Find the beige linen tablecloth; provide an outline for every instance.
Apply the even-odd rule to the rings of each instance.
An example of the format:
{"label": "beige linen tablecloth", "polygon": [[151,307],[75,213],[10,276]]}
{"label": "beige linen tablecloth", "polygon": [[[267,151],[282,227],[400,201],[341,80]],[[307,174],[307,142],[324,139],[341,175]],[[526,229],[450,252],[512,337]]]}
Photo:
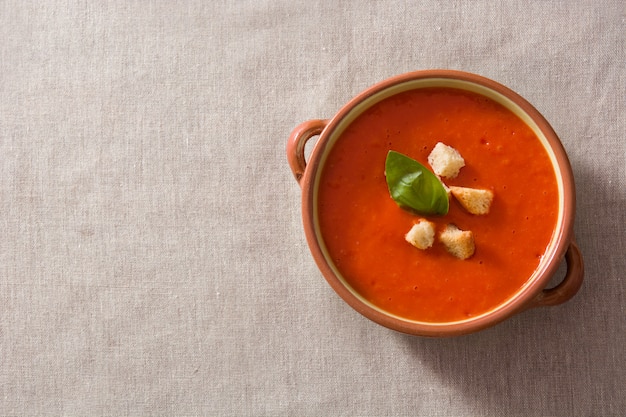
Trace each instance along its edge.
{"label": "beige linen tablecloth", "polygon": [[[48,415],[523,416],[626,416],[626,7],[623,1],[260,1],[4,1],[0,1],[0,415]],[[575,232],[586,262],[586,279],[578,296],[562,306],[530,310],[488,330],[468,336],[441,340],[407,336],[374,324],[347,306],[329,287],[314,263],[304,239],[300,208],[301,191],[288,166],[284,148],[290,131],[303,120],[331,117],[345,102],[368,86],[396,74],[428,68],[448,68],[478,73],[511,87],[535,105],[553,125],[569,154],[577,183],[578,201]]]}

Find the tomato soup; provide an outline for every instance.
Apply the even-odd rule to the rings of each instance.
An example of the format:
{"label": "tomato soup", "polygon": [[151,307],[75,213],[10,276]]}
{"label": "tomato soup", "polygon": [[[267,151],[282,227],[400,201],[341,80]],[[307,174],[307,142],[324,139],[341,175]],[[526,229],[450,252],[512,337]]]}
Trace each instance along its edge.
{"label": "tomato soup", "polygon": [[[410,320],[429,322],[449,322],[467,319],[489,311],[504,302],[521,288],[537,268],[552,236],[557,221],[559,198],[555,172],[547,152],[533,131],[512,112],[489,98],[464,90],[448,88],[426,88],[403,92],[380,101],[360,115],[343,131],[329,152],[319,182],[317,212],[321,234],[331,260],[349,285],[364,298],[385,311]],[[400,208],[390,197],[384,173],[385,161],[389,149],[400,152],[429,167],[427,157],[438,141],[457,149],[465,160],[465,165],[455,179],[443,179],[446,185],[493,190],[494,197],[489,213],[485,215],[470,215],[451,196],[449,212],[445,216],[419,216]],[[420,217],[435,222],[437,234],[449,223],[473,232],[476,249],[472,258],[463,260],[452,257],[438,240],[428,250],[420,250],[406,242],[404,236]]]}

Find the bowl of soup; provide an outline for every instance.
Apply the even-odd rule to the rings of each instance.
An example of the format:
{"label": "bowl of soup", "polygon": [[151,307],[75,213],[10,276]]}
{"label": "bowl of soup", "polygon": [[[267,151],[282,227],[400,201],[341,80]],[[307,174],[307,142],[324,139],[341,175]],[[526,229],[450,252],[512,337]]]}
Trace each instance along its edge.
{"label": "bowl of soup", "polygon": [[[408,334],[435,337],[463,335],[485,329],[527,309],[564,303],[578,292],[584,277],[583,258],[574,238],[575,186],[571,166],[561,141],[546,119],[526,100],[504,85],[476,74],[450,70],[427,70],[402,74],[373,85],[349,101],[331,119],[312,119],[297,125],[287,141],[287,157],[291,169],[302,190],[302,220],[310,251],[326,281],[343,300],[365,317],[385,327]],[[556,286],[553,279],[559,270],[562,277]]]}

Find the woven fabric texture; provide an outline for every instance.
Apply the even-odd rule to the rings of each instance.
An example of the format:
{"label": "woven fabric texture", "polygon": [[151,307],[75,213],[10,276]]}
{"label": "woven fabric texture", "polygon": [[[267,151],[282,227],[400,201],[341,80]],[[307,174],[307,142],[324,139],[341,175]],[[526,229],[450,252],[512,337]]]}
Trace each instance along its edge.
{"label": "woven fabric texture", "polygon": [[[322,1],[318,0],[39,2],[4,0],[0,10],[0,415],[431,416],[616,416],[626,414],[626,92],[626,8],[622,0],[546,1]],[[372,323],[347,306],[323,279],[310,254],[301,222],[301,190],[288,167],[285,148],[290,131],[305,120],[332,117],[344,103],[372,84],[401,73],[435,67],[475,72],[509,86],[530,101],[556,129],[570,158],[577,185],[576,239],[584,256],[587,277],[577,296],[561,306],[529,310],[483,332],[453,339],[427,339],[403,335]]]}

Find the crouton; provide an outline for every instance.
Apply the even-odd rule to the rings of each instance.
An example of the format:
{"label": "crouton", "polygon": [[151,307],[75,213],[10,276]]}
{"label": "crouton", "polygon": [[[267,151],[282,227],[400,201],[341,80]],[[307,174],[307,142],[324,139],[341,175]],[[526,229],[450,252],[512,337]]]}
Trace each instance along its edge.
{"label": "crouton", "polygon": [[451,193],[463,207],[466,210],[470,213],[476,215],[484,215],[489,213],[490,207],[494,196],[491,190],[478,189],[453,186],[449,187]]}
{"label": "crouton", "polygon": [[464,159],[456,149],[440,142],[438,142],[428,156],[428,161],[433,169],[434,173],[442,177],[449,178],[454,178],[458,176],[460,170],[465,164]]}
{"label": "crouton", "polygon": [[452,224],[448,224],[442,232],[440,233],[439,238],[449,253],[462,260],[470,258],[475,253],[475,244],[473,234],[471,231],[465,231],[461,230],[456,226]]}
{"label": "crouton", "polygon": [[409,231],[405,236],[405,240],[411,244],[419,249],[425,250],[429,248],[433,245],[435,236],[435,224],[425,219],[420,219]]}

